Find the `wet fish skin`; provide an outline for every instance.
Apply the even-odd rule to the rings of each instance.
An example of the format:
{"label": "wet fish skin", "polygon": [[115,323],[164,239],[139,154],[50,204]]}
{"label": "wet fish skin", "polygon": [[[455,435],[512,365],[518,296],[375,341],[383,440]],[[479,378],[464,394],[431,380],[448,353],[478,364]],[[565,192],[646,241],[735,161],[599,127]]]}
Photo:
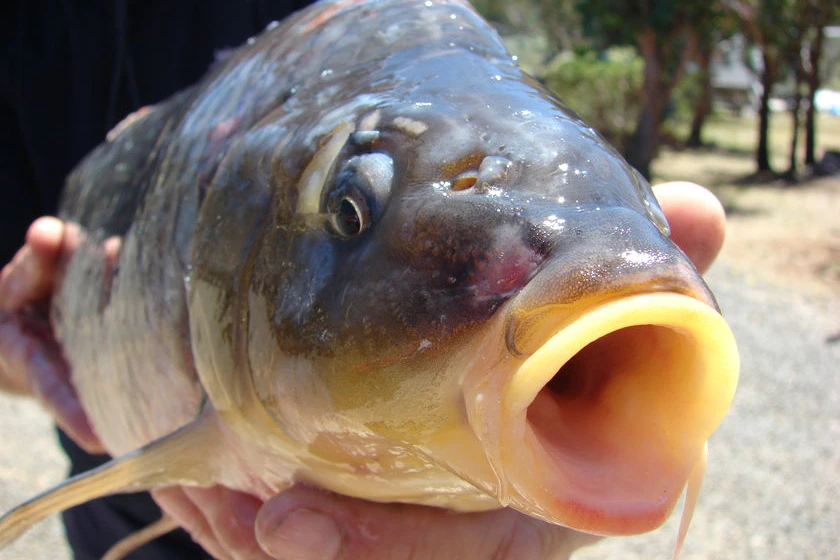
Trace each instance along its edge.
{"label": "wet fish skin", "polygon": [[[273,325],[280,348],[293,353],[336,353],[371,340],[388,340],[401,345],[465,328],[456,322],[477,323],[493,312],[507,294],[494,294],[490,303],[473,304],[468,281],[472,263],[495,248],[474,244],[498,227],[518,228],[532,269],[544,258],[545,249],[530,249],[542,234],[526,223],[523,208],[557,189],[551,182],[512,184],[500,205],[487,196],[455,197],[437,196],[420,204],[458,207],[458,223],[434,209],[428,221],[402,232],[402,246],[386,250],[415,256],[413,262],[360,262],[350,243],[326,234],[285,236],[282,232],[301,220],[295,211],[295,182],[320,142],[339,124],[379,112],[380,123],[389,125],[376,144],[399,153],[394,184],[428,185],[447,181],[458,173],[442,174],[444,165],[459,173],[476,166],[479,153],[521,154],[533,146],[552,147],[551,136],[575,137],[579,145],[529,158],[532,169],[511,169],[517,176],[547,172],[564,182],[568,208],[630,201],[638,210],[647,211],[635,190],[635,176],[600,138],[521,73],[494,33],[463,4],[369,3],[322,5],[330,25],[317,26],[320,15],[294,17],[223,60],[199,85],[161,105],[87,159],[72,177],[60,216],[102,236],[123,236],[118,279],[105,302],[92,303],[78,296],[78,286],[108,268],[103,257],[77,257],[58,306],[63,322],[56,327],[68,349],[90,346],[88,339],[102,340],[101,347],[127,349],[121,363],[109,358],[70,359],[85,375],[76,380],[84,402],[86,393],[153,393],[124,417],[147,426],[126,426],[112,437],[101,433],[113,452],[122,452],[167,433],[196,414],[200,392],[190,358],[184,277],[215,275],[228,284],[237,276],[249,244],[260,235],[271,236],[263,243],[286,251],[265,256],[265,272],[254,281],[286,316]],[[336,301],[310,301],[312,291],[327,299],[355,294],[350,318],[332,310],[333,322],[310,308],[337,309]],[[418,139],[390,124],[402,117],[432,128]],[[389,236],[397,219],[388,215],[366,247]],[[200,207],[208,193],[216,212],[204,211],[212,223],[196,227]],[[428,251],[415,241],[424,229],[439,234]],[[259,232],[269,211],[283,228]],[[161,362],[148,367],[148,347],[157,347]],[[177,416],[162,394],[182,397]],[[369,310],[371,287],[386,304]],[[522,144],[522,128],[545,139]],[[149,369],[157,372],[161,386],[148,387]],[[98,323],[97,332],[79,331],[76,325]],[[568,164],[565,177],[547,167]],[[113,417],[110,404],[92,405],[106,408],[101,416]],[[619,186],[602,166],[625,180]],[[408,309],[403,294],[417,294]],[[590,187],[600,173],[600,193]],[[80,282],[73,282],[73,269],[79,269]],[[381,269],[390,275],[371,279]],[[114,367],[125,373],[115,381]],[[380,33],[381,21],[393,22]],[[488,214],[499,221],[485,224]]]}
{"label": "wet fish skin", "polygon": [[[687,258],[666,238],[667,227],[648,185],[600,136],[517,67],[497,36],[465,2],[373,0],[321,2],[270,29],[220,62],[199,84],[151,110],[90,155],[70,178],[60,217],[79,225],[80,247],[70,263],[55,302],[55,327],[73,370],[73,382],[99,436],[115,456],[164,437],[141,452],[145,474],[98,488],[220,483],[266,497],[294,481],[311,482],[346,494],[475,510],[508,505],[546,520],[597,533],[634,533],[657,526],[667,514],[735,390],[734,341],[715,311],[714,299]],[[662,489],[633,480],[625,497],[620,481],[633,473],[590,462],[589,455],[611,454],[622,433],[575,459],[584,469],[547,475],[556,467],[527,438],[555,451],[544,424],[532,429],[529,418],[567,418],[551,402],[581,397],[597,412],[579,432],[594,434],[616,406],[600,408],[602,384],[564,379],[564,363],[530,366],[562,333],[603,314],[577,338],[572,353],[591,341],[622,363],[626,345],[644,349],[640,378],[657,362],[658,345],[690,348],[665,353],[664,368],[698,370],[696,383],[671,387],[681,397],[699,396],[679,409],[694,420],[685,438],[652,443],[648,455],[663,458]],[[590,486],[610,488],[609,480],[626,504],[615,509]],[[516,404],[539,386],[540,411]],[[547,499],[528,485],[541,477],[557,496]],[[556,375],[554,382],[518,381],[526,368],[529,376]],[[662,327],[648,328],[643,316],[649,306]],[[553,488],[562,475],[581,490]],[[623,334],[613,338],[608,324],[613,313]],[[533,454],[533,472],[515,456]],[[652,505],[643,497],[653,492],[668,496]],[[664,404],[664,418],[675,418],[674,405]],[[653,460],[642,452],[641,470]],[[711,376],[720,388],[702,384]]]}

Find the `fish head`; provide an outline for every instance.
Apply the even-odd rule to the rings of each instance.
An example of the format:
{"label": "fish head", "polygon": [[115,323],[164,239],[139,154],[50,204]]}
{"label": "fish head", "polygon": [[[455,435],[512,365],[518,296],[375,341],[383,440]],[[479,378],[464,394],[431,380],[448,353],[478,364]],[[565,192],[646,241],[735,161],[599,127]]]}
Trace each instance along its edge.
{"label": "fish head", "polygon": [[[341,118],[317,125],[325,131],[296,166],[270,158],[240,158],[235,176],[249,160],[266,183],[294,184],[293,189],[263,189],[261,197],[246,197],[253,214],[228,219],[240,240],[235,259],[236,281],[204,298],[226,318],[227,334],[202,338],[200,321],[193,321],[194,345],[214,356],[222,346],[233,350],[198,369],[243,372],[241,387],[232,392],[229,380],[201,374],[211,398],[219,410],[261,409],[261,427],[271,424],[314,457],[358,464],[357,471],[396,472],[414,456],[441,466],[497,501],[543,519],[596,534],[633,534],[657,528],[669,514],[733,397],[738,366],[735,342],[707,287],[687,257],[667,237],[667,224],[648,185],[597,133],[534,84],[511,79],[508,88],[474,86],[458,99],[434,89],[435,80],[454,71],[450,68],[425,81],[428,97],[411,88],[411,103],[391,101],[349,111]],[[205,291],[193,289],[193,307],[199,307],[209,281],[205,272]]]}

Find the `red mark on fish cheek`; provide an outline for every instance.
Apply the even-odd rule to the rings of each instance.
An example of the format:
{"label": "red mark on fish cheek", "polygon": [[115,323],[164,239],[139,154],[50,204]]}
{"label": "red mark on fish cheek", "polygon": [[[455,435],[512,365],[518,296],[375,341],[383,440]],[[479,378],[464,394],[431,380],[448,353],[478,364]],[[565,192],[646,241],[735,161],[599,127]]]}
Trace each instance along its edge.
{"label": "red mark on fish cheek", "polygon": [[502,245],[498,245],[488,252],[485,258],[477,261],[468,281],[473,288],[476,301],[510,295],[528,282],[544,258],[517,236]]}

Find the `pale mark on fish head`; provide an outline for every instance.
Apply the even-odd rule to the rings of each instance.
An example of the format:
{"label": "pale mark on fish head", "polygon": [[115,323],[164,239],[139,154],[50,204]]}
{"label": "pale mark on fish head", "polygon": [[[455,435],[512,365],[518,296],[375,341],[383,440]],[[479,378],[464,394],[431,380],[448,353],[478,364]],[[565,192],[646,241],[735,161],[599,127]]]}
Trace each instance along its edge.
{"label": "pale mark on fish head", "polygon": [[380,121],[381,117],[381,111],[378,109],[364,116],[360,121],[358,129],[361,131],[372,131],[376,129]]}
{"label": "pale mark on fish head", "polygon": [[355,127],[350,123],[341,123],[333,132],[325,144],[315,154],[301,176],[298,186],[298,193],[297,212],[301,214],[314,214],[320,211],[322,193],[326,179],[339,153]]}
{"label": "pale mark on fish head", "polygon": [[407,134],[414,137],[419,137],[429,129],[428,125],[424,122],[407,117],[400,116],[393,119],[393,126]]}

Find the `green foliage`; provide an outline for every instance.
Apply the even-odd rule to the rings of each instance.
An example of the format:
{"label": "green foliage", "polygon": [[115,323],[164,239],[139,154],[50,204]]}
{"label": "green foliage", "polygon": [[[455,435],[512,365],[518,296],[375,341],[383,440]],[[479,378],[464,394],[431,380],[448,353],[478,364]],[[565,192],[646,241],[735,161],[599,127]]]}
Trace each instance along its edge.
{"label": "green foliage", "polygon": [[510,53],[516,57],[518,65],[526,72],[534,76],[539,76],[543,74],[546,61],[553,59],[558,51],[550,45],[549,40],[544,34],[535,33],[530,35],[522,33],[517,34],[511,35],[503,37],[503,42]]}
{"label": "green foliage", "polygon": [[719,0],[577,0],[576,6],[588,35],[598,38],[601,45],[635,44],[640,29],[647,27],[652,28],[659,35],[670,35],[673,29],[687,25],[696,28],[707,25],[711,14],[719,9]]}
{"label": "green foliage", "polygon": [[547,65],[542,77],[544,84],[578,114],[622,151],[627,141],[634,131],[640,112],[644,62],[635,52],[633,48],[614,47],[602,52],[562,53]]}
{"label": "green foliage", "polygon": [[665,115],[663,126],[665,134],[671,138],[683,138],[690,127],[696,105],[700,102],[702,91],[701,76],[699,72],[693,69],[685,74],[675,87]]}

